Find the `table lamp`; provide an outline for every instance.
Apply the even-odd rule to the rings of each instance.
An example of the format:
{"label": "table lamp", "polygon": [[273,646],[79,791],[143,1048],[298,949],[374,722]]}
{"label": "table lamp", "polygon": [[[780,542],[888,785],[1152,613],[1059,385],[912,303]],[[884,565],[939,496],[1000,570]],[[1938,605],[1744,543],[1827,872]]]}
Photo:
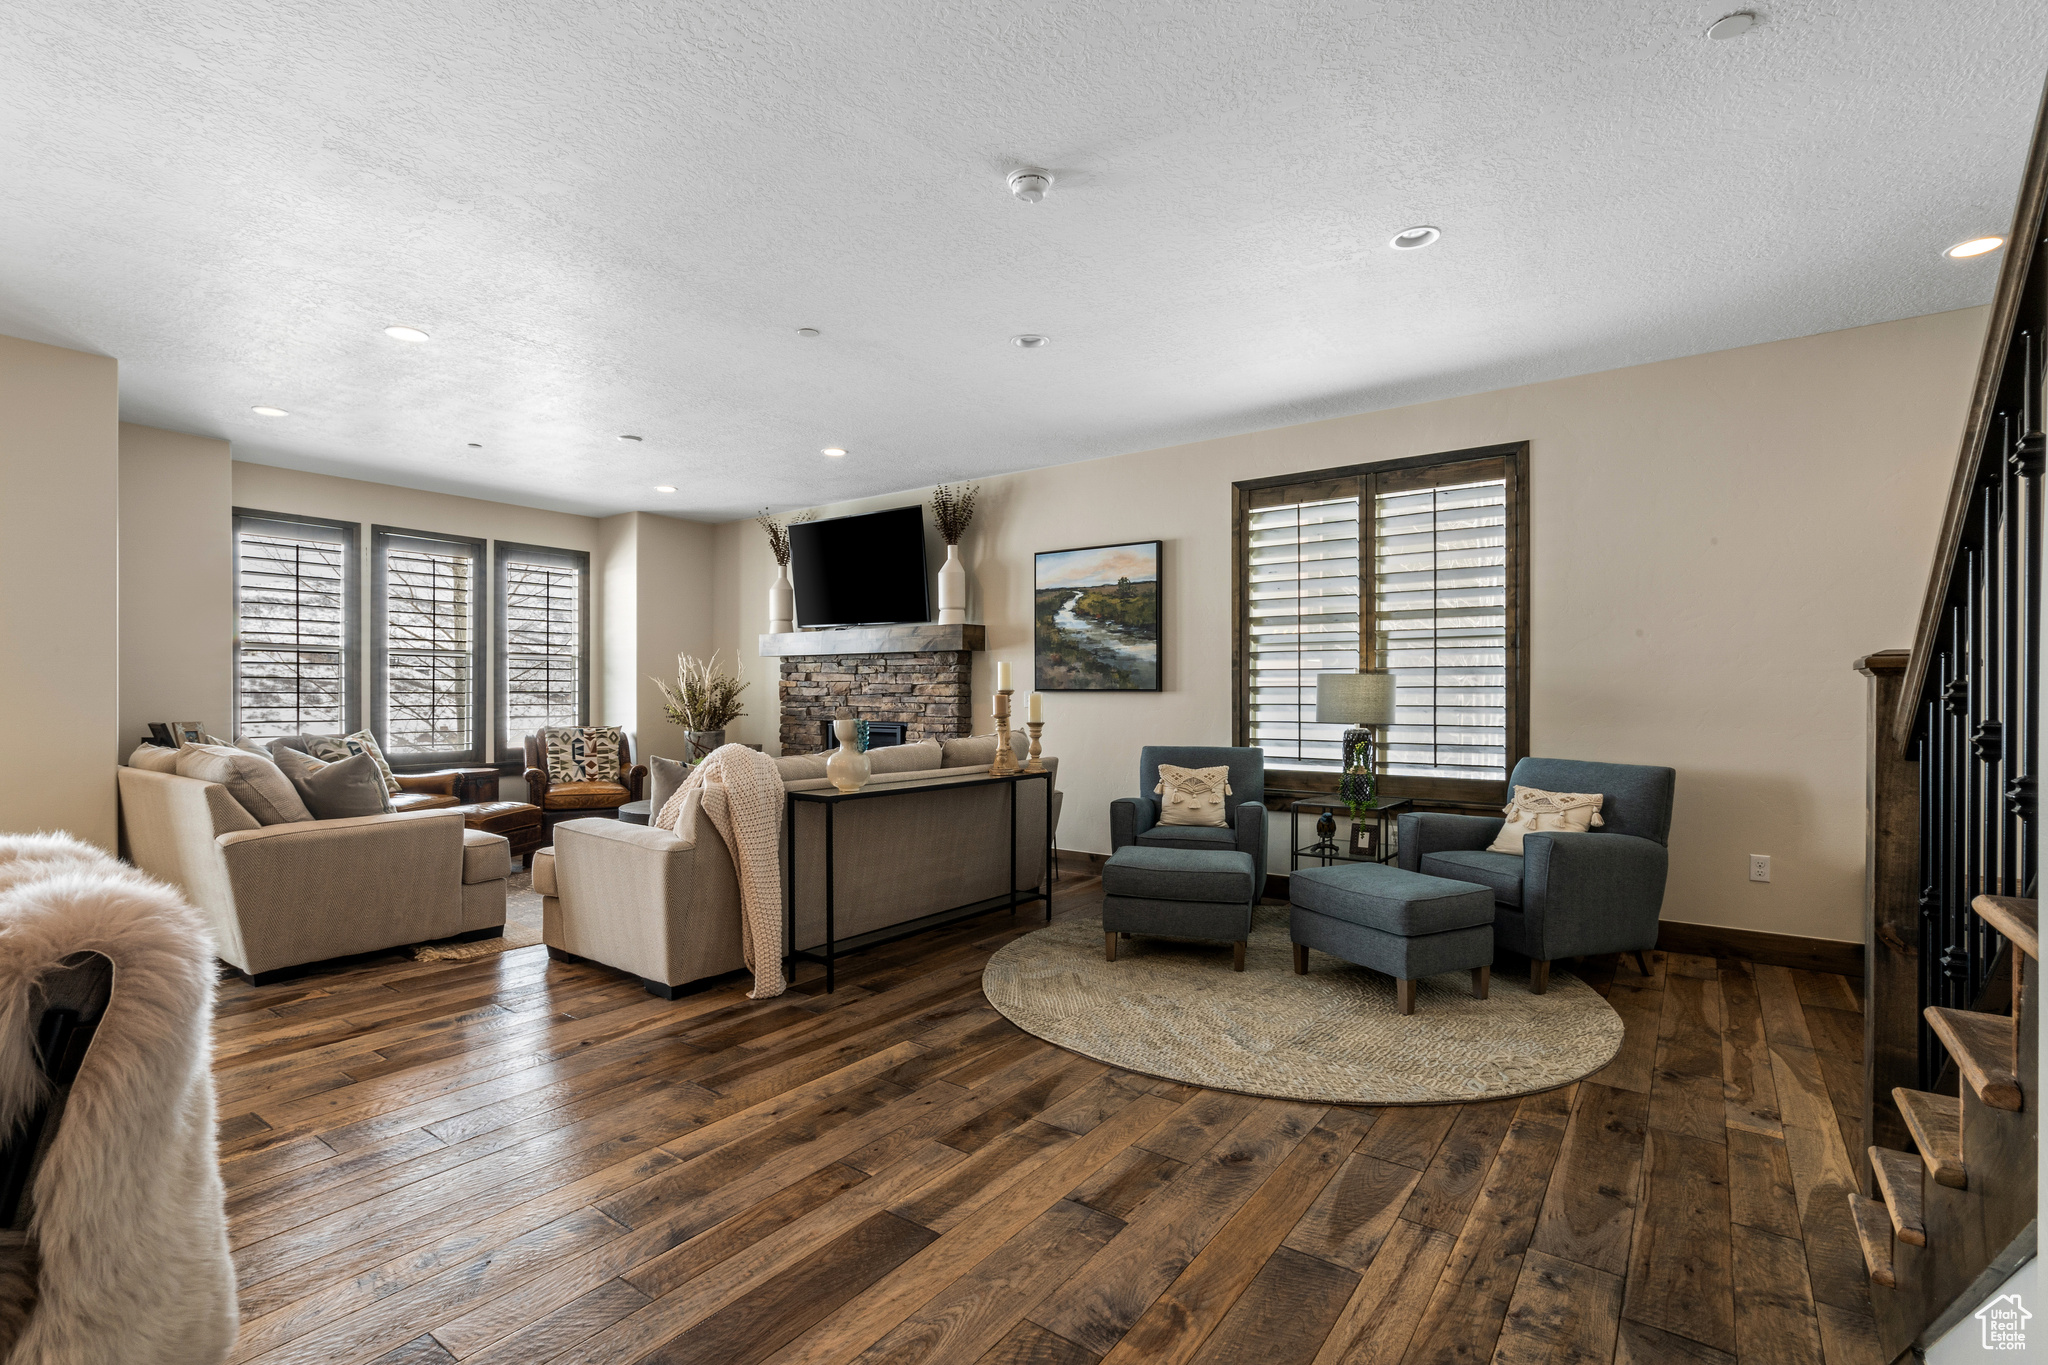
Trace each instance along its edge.
{"label": "table lamp", "polygon": [[1363,671],[1355,673],[1324,673],[1317,676],[1316,723],[1348,725],[1342,743],[1345,770],[1338,789],[1354,814],[1377,805],[1378,744],[1375,729],[1395,723],[1395,679],[1389,672]]}

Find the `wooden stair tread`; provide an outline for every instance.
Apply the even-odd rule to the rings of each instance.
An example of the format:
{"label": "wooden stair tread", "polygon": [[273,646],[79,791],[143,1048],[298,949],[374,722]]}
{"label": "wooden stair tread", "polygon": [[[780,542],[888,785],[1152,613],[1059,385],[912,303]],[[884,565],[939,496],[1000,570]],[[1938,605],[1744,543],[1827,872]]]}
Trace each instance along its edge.
{"label": "wooden stair tread", "polygon": [[2028,956],[2039,960],[2037,916],[2037,901],[2033,900],[1987,895],[1979,895],[1972,902],[1972,910]]}
{"label": "wooden stair tread", "polygon": [[1957,1064],[1958,1072],[1986,1106],[2016,1112],[2023,1108],[2023,1095],[2015,1069],[2016,1027],[2011,1015],[1990,1014],[1942,1007],[1927,1007],[1923,1013]]}
{"label": "wooden stair tread", "polygon": [[1872,1169],[1884,1198],[1894,1235],[1899,1241],[1918,1247],[1927,1246],[1923,1209],[1924,1165],[1914,1154],[1873,1146],[1869,1150]]}
{"label": "wooden stair tread", "polygon": [[1896,1288],[1896,1282],[1891,1251],[1891,1225],[1887,1214],[1874,1202],[1855,1192],[1849,1192],[1846,1196],[1850,1204],[1857,1237],[1871,1281],[1887,1288]]}
{"label": "wooden stair tread", "polygon": [[1960,1099],[1907,1089],[1901,1087],[1893,1090],[1893,1097],[1926,1166],[1938,1183],[1955,1188],[1967,1188],[1967,1176],[1961,1153]]}

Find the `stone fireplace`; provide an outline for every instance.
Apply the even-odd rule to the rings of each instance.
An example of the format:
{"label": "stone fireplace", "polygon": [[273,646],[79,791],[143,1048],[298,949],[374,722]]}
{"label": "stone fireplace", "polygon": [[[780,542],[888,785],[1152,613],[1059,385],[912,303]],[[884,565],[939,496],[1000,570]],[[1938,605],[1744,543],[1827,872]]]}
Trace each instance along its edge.
{"label": "stone fireplace", "polygon": [[969,735],[972,721],[972,653],[986,648],[983,626],[919,624],[766,634],[760,637],[761,654],[779,657],[780,739],[784,755],[819,752],[826,720],[849,719],[904,723],[907,742]]}

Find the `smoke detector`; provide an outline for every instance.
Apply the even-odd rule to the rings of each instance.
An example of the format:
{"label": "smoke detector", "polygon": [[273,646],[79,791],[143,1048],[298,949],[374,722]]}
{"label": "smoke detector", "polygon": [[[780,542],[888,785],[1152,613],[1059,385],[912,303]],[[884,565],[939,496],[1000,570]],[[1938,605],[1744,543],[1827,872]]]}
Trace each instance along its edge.
{"label": "smoke detector", "polygon": [[1052,186],[1054,177],[1050,171],[1036,167],[1024,167],[1011,172],[1007,178],[1007,184],[1013,196],[1026,203],[1037,203],[1042,201]]}

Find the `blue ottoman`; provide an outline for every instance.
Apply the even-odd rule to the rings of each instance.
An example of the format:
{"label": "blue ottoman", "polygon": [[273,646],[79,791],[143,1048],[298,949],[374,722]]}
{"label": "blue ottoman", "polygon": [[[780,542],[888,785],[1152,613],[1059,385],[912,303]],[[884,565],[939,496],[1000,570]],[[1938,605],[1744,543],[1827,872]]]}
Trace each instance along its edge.
{"label": "blue ottoman", "polygon": [[1413,1014],[1417,978],[1469,968],[1474,998],[1487,999],[1493,950],[1494,892],[1484,885],[1441,878],[1375,863],[1357,863],[1295,870],[1290,877],[1290,926],[1296,974],[1306,974],[1308,948],[1396,977],[1400,1013]]}
{"label": "blue ottoman", "polygon": [[1234,850],[1196,850],[1130,844],[1116,850],[1102,872],[1105,895],[1103,914],[1106,960],[1115,962],[1118,934],[1141,934],[1165,937],[1226,940],[1234,943],[1234,970],[1243,971],[1257,889],[1252,855]]}

